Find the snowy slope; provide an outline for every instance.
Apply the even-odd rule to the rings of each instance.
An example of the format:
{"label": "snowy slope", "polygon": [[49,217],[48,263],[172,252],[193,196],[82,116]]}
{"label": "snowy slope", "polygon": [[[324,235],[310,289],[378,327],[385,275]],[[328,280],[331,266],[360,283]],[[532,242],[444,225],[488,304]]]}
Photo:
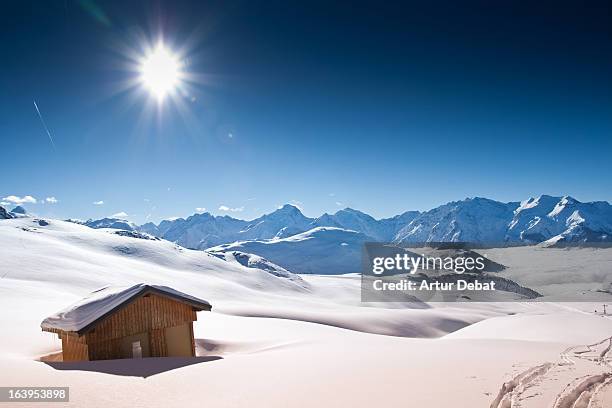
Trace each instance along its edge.
{"label": "snowy slope", "polygon": [[358,232],[332,227],[319,227],[287,238],[278,238],[270,240],[260,240],[242,241],[210,248],[209,252],[214,253],[232,251],[237,251],[259,255],[286,269],[296,273],[319,274],[337,274],[357,272],[361,271],[361,250],[364,242],[373,241],[370,237]]}
{"label": "snowy slope", "polygon": [[[186,249],[164,240],[151,240],[119,235],[113,229],[93,229],[74,223],[49,219],[22,218],[0,220],[0,320],[12,330],[0,337],[0,353],[33,355],[52,352],[45,344],[49,337],[39,329],[42,320],[100,288],[108,286],[131,286],[141,283],[166,286],[211,302],[214,311],[246,316],[273,317],[319,323],[366,332],[424,337],[439,336],[499,312],[468,311],[455,313],[448,310],[431,310],[423,305],[411,304],[365,307],[360,301],[360,279],[355,276],[298,276],[263,258],[234,251],[213,255],[203,251]],[[328,242],[334,243],[340,237],[350,243],[351,236],[360,235],[340,230],[329,232],[337,237]],[[293,241],[309,240],[307,234]],[[357,250],[358,246],[348,244],[349,250]]]}
{"label": "snowy slope", "polygon": [[7,256],[2,256],[3,261],[0,267],[0,274],[5,274],[4,280],[17,279],[36,282],[47,282],[61,287],[67,278],[71,280],[71,287],[85,287],[91,290],[109,285],[129,285],[142,282],[172,286],[187,293],[192,289],[195,281],[203,298],[216,297],[230,288],[235,293],[245,296],[252,290],[265,286],[271,291],[303,291],[303,284],[297,284],[289,277],[280,277],[260,269],[246,268],[240,264],[227,262],[204,252],[188,250],[164,240],[144,239],[118,235],[114,229],[93,229],[73,223],[56,220],[47,220],[43,223],[31,218],[0,221],[0,247]]}
{"label": "snowy slope", "polygon": [[237,263],[248,268],[261,269],[274,275],[291,279],[297,281],[302,282],[302,278],[298,275],[294,274],[264,258],[257,255],[236,251],[228,251],[226,252],[210,252],[215,256],[228,262]]}
{"label": "snowy slope", "polygon": [[[374,405],[406,406],[406,379],[410,379],[409,405],[421,407],[490,406],[500,389],[508,389],[514,378],[519,378],[517,400],[524,408],[550,406],[558,392],[570,391],[583,380],[600,371],[585,372],[579,364],[580,355],[571,353],[572,360],[558,360],[569,347],[597,342],[611,335],[611,319],[593,315],[592,305],[531,303],[483,303],[422,305],[415,309],[403,304],[361,304],[358,276],[302,276],[303,284],[257,268],[245,267],[239,259],[224,261],[200,251],[187,250],[167,241],[134,238],[63,221],[25,219],[0,220],[0,323],[9,328],[0,335],[0,383],[10,386],[70,386],[70,406],[98,408],[147,406],[151,408],[216,406],[248,407],[263,406],[272,408],[326,406],[370,407]],[[153,359],[108,361],[69,365],[39,362],[37,358],[61,351],[61,343],[54,334],[41,332],[39,322],[104,285],[128,285],[143,282],[165,285],[212,302],[213,312],[200,312],[194,326],[199,361],[187,365]],[[504,273],[525,275],[534,284],[570,269],[582,280],[609,270],[610,251],[598,249],[552,249],[533,246],[493,250],[488,255],[510,267]],[[518,376],[548,362],[554,363],[553,376]],[[445,391],[432,393],[432,384],[444,381]],[[555,259],[555,265],[545,261],[535,274],[533,265],[541,265],[537,259]],[[598,349],[592,365],[603,371]],[[372,378],[384,378],[384,386],[372,387]],[[546,404],[529,403],[546,396]],[[164,366],[151,373],[151,364]],[[248,257],[246,264],[257,263],[256,258]],[[598,270],[593,270],[593,263],[598,260]],[[521,382],[527,377],[534,382]]]}

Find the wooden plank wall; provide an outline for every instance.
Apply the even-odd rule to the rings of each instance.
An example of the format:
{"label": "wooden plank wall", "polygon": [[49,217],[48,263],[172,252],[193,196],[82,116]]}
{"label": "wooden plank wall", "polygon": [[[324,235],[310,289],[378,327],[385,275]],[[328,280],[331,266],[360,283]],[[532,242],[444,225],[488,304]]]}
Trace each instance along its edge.
{"label": "wooden plank wall", "polygon": [[195,345],[195,340],[193,326],[193,322],[191,322],[189,326],[191,339],[191,343],[192,355],[194,357],[196,356]]}
{"label": "wooden plank wall", "polygon": [[150,333],[150,345],[151,355],[157,357],[165,357],[168,355],[167,351],[167,347],[164,329],[162,328],[160,329],[153,329]]}
{"label": "wooden plank wall", "polygon": [[124,308],[111,315],[96,326],[94,330],[83,336],[89,346],[89,360],[121,358],[121,338],[144,332],[150,333],[150,344],[151,356],[162,357],[167,355],[165,339],[163,328],[170,327],[192,322],[198,319],[196,313],[190,306],[166,297],[155,295],[140,297]]}
{"label": "wooden plank wall", "polygon": [[121,347],[121,339],[110,339],[105,341],[101,341],[94,344],[90,344],[88,347],[88,354],[89,360],[119,359],[123,357]]}
{"label": "wooden plank wall", "polygon": [[59,334],[62,341],[62,361],[84,361],[88,360],[88,346],[85,342],[85,338],[72,333],[64,333]]}

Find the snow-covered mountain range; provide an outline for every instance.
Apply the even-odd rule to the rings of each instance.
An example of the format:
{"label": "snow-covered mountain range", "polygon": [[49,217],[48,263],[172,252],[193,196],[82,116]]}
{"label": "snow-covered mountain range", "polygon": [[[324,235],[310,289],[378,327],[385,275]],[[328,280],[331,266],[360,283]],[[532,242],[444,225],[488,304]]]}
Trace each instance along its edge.
{"label": "snow-covered mountain range", "polygon": [[[478,197],[448,203],[425,212],[409,211],[391,218],[377,219],[363,212],[349,208],[315,218],[305,217],[297,207],[287,204],[273,212],[250,221],[224,216],[215,216],[208,213],[199,213],[188,217],[162,221],[158,224],[150,223],[139,226],[127,220],[116,218],[105,218],[97,220],[71,221],[93,228],[109,228],[139,231],[194,249],[205,249],[221,245],[247,241],[279,240],[301,234],[319,227],[329,227],[357,232],[365,236],[366,240],[402,243],[421,242],[527,243],[532,244],[546,241],[559,242],[591,242],[612,241],[612,207],[607,201],[581,202],[569,196],[557,197],[543,195],[520,202],[505,203]],[[9,211],[0,207],[0,218],[13,218],[26,216],[26,212],[21,206]],[[331,234],[332,229],[324,229],[317,232],[317,236]]]}
{"label": "snow-covered mountain range", "polygon": [[[219,256],[226,252],[233,252],[232,259],[244,261],[245,254],[263,257],[291,272],[312,273],[332,273],[353,272],[359,269],[361,247],[364,242],[374,241],[404,244],[419,242],[466,242],[482,244],[536,244],[557,245],[576,242],[612,242],[612,206],[606,201],[581,202],[569,196],[557,197],[544,195],[519,202],[505,203],[478,197],[448,203],[425,212],[409,211],[391,218],[376,219],[365,213],[349,208],[315,218],[306,217],[297,207],[287,204],[273,212],[250,221],[224,216],[215,216],[208,213],[199,213],[188,217],[141,225],[117,218],[105,218],[98,220],[72,221],[95,229],[106,228],[144,233],[173,242],[185,248],[206,250]],[[27,216],[26,212],[19,208],[10,212],[0,208],[0,218],[14,218]]]}
{"label": "snow-covered mountain range", "polygon": [[[334,214],[324,214],[318,218],[311,218],[304,216],[298,208],[288,203],[273,212],[250,221],[241,220],[227,216],[214,216],[208,213],[195,214],[184,219],[164,220],[159,225],[148,223],[136,228],[142,231],[177,243],[185,247],[195,249],[204,249],[219,245],[250,240],[266,240],[287,238],[320,227],[333,227],[362,233],[371,241],[391,241],[402,227],[419,215],[418,211],[412,211],[390,218],[377,220],[365,213],[348,208],[339,211]],[[84,224],[91,226],[95,225],[95,221]]]}
{"label": "snow-covered mountain range", "polygon": [[[477,197],[448,203],[425,212],[409,211],[391,218],[376,219],[365,213],[349,208],[315,218],[305,217],[297,207],[287,204],[273,212],[249,221],[223,216],[215,216],[208,213],[197,214],[184,218],[165,220],[158,224],[149,223],[137,226],[124,220],[108,218],[88,221],[83,224],[95,228],[113,228],[138,230],[177,243],[182,246],[194,249],[205,249],[221,245],[249,241],[280,240],[304,233],[318,227],[330,227],[361,233],[366,240],[402,243],[421,242],[464,242],[497,244],[502,243],[515,243],[532,244],[549,241],[553,243],[566,242],[612,242],[612,206],[606,201],[581,202],[569,196],[557,197],[543,195],[520,202],[503,202]],[[328,235],[334,230],[326,228],[317,232],[317,237]]]}

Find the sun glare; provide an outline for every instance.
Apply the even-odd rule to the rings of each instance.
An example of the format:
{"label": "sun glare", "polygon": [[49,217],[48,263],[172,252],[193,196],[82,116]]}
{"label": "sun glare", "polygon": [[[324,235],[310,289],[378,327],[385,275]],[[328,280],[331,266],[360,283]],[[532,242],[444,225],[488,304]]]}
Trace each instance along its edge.
{"label": "sun glare", "polygon": [[142,62],[140,69],[142,82],[147,89],[160,101],[177,87],[180,78],[180,64],[177,58],[167,49],[160,43]]}

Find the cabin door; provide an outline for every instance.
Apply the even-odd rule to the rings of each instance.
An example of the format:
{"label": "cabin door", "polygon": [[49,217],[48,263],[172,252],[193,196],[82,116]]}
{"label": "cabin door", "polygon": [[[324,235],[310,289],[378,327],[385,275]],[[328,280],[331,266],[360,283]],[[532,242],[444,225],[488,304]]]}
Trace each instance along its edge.
{"label": "cabin door", "polygon": [[121,358],[139,358],[150,357],[149,336],[147,332],[125,337],[121,339]]}
{"label": "cabin door", "polygon": [[185,324],[180,326],[170,327],[165,329],[165,334],[167,346],[167,355],[170,357],[192,357],[191,335],[190,324]]}
{"label": "cabin door", "polygon": [[132,358],[134,358],[138,359],[142,358],[142,349],[140,340],[135,342],[132,342]]}

